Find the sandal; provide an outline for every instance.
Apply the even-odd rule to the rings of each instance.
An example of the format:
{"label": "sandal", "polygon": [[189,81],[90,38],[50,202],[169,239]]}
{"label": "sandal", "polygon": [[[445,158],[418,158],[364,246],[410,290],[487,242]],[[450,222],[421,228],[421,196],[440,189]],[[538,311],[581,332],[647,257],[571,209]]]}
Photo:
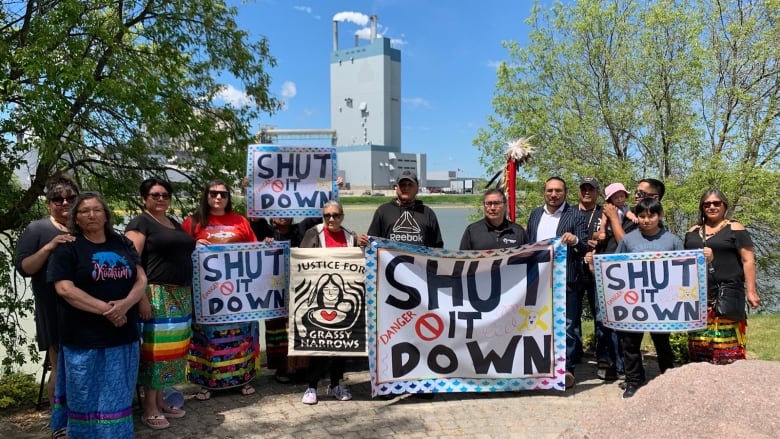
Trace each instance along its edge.
{"label": "sandal", "polygon": [[169,428],[170,424],[167,420],[164,415],[152,415],[154,416],[142,417],[141,422],[148,427],[153,430],[160,430]]}
{"label": "sandal", "polygon": [[201,388],[199,392],[195,394],[195,398],[200,401],[205,401],[210,399],[211,397],[211,393],[208,389],[202,388]]}
{"label": "sandal", "polygon": [[67,439],[67,427],[64,427],[59,429],[52,432],[52,438],[55,439]]}
{"label": "sandal", "polygon": [[253,394],[256,392],[255,388],[251,385],[250,384],[246,384],[242,387],[241,391],[242,395],[248,396]]}
{"label": "sandal", "polygon": [[162,406],[162,415],[167,418],[180,418],[185,417],[186,411],[180,408],[168,405],[170,406]]}

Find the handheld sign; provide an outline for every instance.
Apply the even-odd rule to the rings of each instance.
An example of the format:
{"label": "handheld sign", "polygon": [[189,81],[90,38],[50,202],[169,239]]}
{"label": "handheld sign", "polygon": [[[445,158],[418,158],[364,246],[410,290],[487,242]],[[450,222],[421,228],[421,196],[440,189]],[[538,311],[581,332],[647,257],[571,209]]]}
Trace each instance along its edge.
{"label": "handheld sign", "polygon": [[455,251],[428,248],[373,238],[366,252],[366,281],[369,335],[369,363],[373,395],[397,393],[466,392],[489,392],[528,389],[565,389],[565,273],[566,247],[557,239],[513,249],[477,251]]}
{"label": "handheld sign", "polygon": [[706,328],[707,311],[706,296],[706,262],[702,249],[695,250],[616,254],[594,255],[595,274],[601,321],[607,327],[623,331],[636,332],[650,331],[657,332],[689,331]]}
{"label": "handheld sign", "polygon": [[287,267],[289,259],[289,242],[281,241],[268,244],[260,243],[214,244],[207,246],[197,246],[192,256],[194,266],[193,291],[193,306],[196,323],[217,323],[251,321],[286,316],[287,312],[286,304],[288,288]]}
{"label": "handheld sign", "polygon": [[338,199],[336,151],[334,147],[284,146],[273,145],[250,145],[247,156],[247,175],[249,182],[247,189],[247,217],[315,217],[321,215],[321,208],[329,199]]}
{"label": "handheld sign", "polygon": [[360,247],[345,247],[343,248],[291,248],[290,269],[290,285],[289,340],[288,347],[289,355],[366,356],[365,258]]}

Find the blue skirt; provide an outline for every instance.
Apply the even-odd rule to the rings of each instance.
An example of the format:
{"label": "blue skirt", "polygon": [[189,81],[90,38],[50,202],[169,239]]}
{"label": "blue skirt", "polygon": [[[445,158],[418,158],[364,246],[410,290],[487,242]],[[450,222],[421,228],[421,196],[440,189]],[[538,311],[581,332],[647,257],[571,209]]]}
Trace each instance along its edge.
{"label": "blue skirt", "polygon": [[139,343],[132,343],[111,348],[83,349],[61,346],[60,356],[52,411],[51,428],[53,432],[67,426],[67,437],[72,438],[134,438],[132,403],[136,385],[139,362]]}

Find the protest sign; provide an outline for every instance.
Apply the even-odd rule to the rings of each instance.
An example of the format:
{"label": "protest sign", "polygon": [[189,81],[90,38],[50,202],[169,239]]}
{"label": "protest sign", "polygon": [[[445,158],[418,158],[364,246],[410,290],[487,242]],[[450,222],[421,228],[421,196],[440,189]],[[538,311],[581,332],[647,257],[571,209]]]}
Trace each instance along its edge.
{"label": "protest sign", "polygon": [[315,217],[321,215],[321,208],[329,199],[338,199],[336,151],[334,147],[284,146],[273,145],[250,145],[248,150],[247,175],[249,182],[247,189],[247,217]]}
{"label": "protest sign", "polygon": [[205,246],[198,245],[192,256],[194,266],[193,283],[193,305],[196,323],[219,323],[249,321],[287,316],[287,266],[289,262],[289,243],[284,241],[267,244],[259,243],[216,244]]}
{"label": "protest sign", "polygon": [[607,327],[624,331],[641,332],[645,331],[660,332],[689,331],[706,327],[706,263],[702,249],[694,250],[619,254],[594,255],[594,262],[597,291],[601,321]]}
{"label": "protest sign", "polygon": [[365,270],[365,260],[361,248],[357,247],[342,248],[291,248],[290,267],[290,288],[289,337],[288,350],[289,355],[317,355],[362,356],[366,355],[365,288],[364,282]]}
{"label": "protest sign", "polygon": [[464,392],[488,392],[527,389],[565,389],[565,270],[566,248],[556,239],[514,249],[475,251],[456,251],[428,248],[373,238],[366,252],[366,281],[369,335],[369,362],[373,395],[395,393]]}

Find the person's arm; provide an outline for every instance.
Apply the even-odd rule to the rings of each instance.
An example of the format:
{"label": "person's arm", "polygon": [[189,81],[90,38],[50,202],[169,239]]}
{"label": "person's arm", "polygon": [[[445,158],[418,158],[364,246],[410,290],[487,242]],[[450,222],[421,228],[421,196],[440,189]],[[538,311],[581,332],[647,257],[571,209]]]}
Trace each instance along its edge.
{"label": "person's arm", "polygon": [[59,244],[74,241],[76,238],[69,234],[62,234],[54,237],[46,244],[32,254],[23,258],[21,261],[20,266],[24,274],[32,275],[37,273],[45,264],[51,254]]}
{"label": "person's arm", "polygon": [[433,210],[430,210],[431,232],[432,237],[432,241],[430,247],[435,248],[443,248],[444,246],[443,240],[438,220]]}
{"label": "person's arm", "polygon": [[146,297],[145,290],[146,292],[147,277],[143,268],[139,263],[136,267],[137,272],[135,281],[128,294],[125,298],[118,300],[108,302],[107,304],[110,308],[101,314],[113,322],[124,317],[126,323],[126,315],[130,308],[140,301],[142,297]]}
{"label": "person's arm", "polygon": [[[132,243],[139,255],[143,254],[143,252],[145,245],[146,236],[138,230],[127,230],[125,235]],[[139,317],[143,320],[150,320],[152,315],[151,305],[147,296],[144,293],[139,302]]]}
{"label": "person's arm", "polygon": [[625,234],[624,230],[615,206],[607,203],[603,207],[603,211],[607,218],[611,227],[612,234],[616,242],[620,242]]}
{"label": "person's arm", "polygon": [[[742,266],[744,274],[746,294],[746,299],[751,308],[756,308],[761,304],[761,300],[757,290],[756,278],[755,255],[753,247],[751,242],[751,245],[745,245],[738,247],[739,254],[742,262]],[[742,224],[732,220],[731,225],[732,230],[747,232]]]}
{"label": "person's arm", "polygon": [[459,249],[462,250],[472,250],[470,234],[469,230],[470,230],[468,226],[467,227],[464,231],[461,239]]}

